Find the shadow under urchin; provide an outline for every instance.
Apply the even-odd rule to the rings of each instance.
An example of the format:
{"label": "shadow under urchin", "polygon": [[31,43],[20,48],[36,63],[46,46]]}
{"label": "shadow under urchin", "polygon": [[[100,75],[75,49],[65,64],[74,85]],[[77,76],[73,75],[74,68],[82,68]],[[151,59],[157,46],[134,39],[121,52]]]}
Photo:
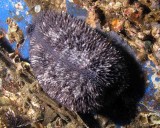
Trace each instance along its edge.
{"label": "shadow under urchin", "polygon": [[87,121],[86,117],[92,117],[93,113],[102,114],[108,117],[115,122],[120,124],[127,123],[136,116],[137,108],[137,104],[144,94],[145,86],[144,74],[140,65],[135,58],[134,54],[130,47],[114,32],[103,33],[96,29],[91,28],[83,21],[75,18],[65,13],[58,13],[51,11],[44,11],[46,12],[41,12],[34,18],[33,23],[28,30],[31,43],[30,55],[31,55],[30,61],[35,75],[44,91],[46,93],[52,98],[69,109],[78,112],[87,124],[91,127],[92,122]]}

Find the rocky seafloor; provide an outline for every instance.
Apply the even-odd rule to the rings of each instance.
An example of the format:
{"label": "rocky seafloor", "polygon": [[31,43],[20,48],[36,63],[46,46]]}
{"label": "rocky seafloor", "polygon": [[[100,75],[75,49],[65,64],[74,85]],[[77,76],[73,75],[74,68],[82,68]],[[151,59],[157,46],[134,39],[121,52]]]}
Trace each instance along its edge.
{"label": "rocky seafloor", "polygon": [[[129,128],[160,128],[160,1],[158,0],[66,0],[77,8],[81,8],[85,10],[88,15],[84,14],[84,18],[91,27],[100,29],[105,32],[113,30],[125,39],[128,44],[132,47],[136,54],[137,59],[144,64],[146,69],[149,67],[151,71],[146,71],[146,77],[150,75],[151,79],[147,78],[146,83],[147,81],[146,89],[150,86],[150,82],[152,82],[152,89],[151,87],[148,93],[146,90],[146,96],[142,100],[139,107],[139,111],[136,117],[131,122],[121,126],[116,124],[108,118],[100,115],[93,116],[91,121],[91,115],[85,120],[76,113],[70,111],[49,98],[40,87],[33,74],[29,63],[21,60],[16,56],[19,56],[17,50],[10,54],[1,45],[0,52],[0,128],[26,128],[34,127],[32,128],[82,128],[89,127],[112,128],[116,127]],[[60,11],[70,11],[66,6],[66,1],[64,0],[24,0],[30,9],[28,13],[35,15],[37,13],[42,10],[48,9],[52,9]],[[23,38],[22,34],[16,23],[12,22],[12,26],[7,34],[10,42],[13,40],[17,42]],[[0,33],[0,40],[4,35]],[[149,101],[153,101],[150,105]],[[156,91],[152,91],[154,88]]]}

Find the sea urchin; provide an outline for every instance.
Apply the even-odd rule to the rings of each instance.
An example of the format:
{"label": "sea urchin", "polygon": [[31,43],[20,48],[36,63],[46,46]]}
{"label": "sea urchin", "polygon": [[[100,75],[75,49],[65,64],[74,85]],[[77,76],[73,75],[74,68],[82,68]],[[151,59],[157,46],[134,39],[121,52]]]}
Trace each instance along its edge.
{"label": "sea urchin", "polygon": [[[66,107],[72,110],[82,113],[88,113],[99,110],[114,101],[117,97],[122,96],[125,101],[126,93],[128,93],[129,97],[134,101],[142,97],[144,90],[142,83],[144,85],[143,73],[139,64],[136,60],[126,43],[122,41],[118,35],[113,32],[105,34],[96,29],[90,28],[84,21],[75,18],[65,13],[58,13],[51,11],[45,11],[39,13],[34,19],[30,30],[29,28],[29,33],[31,40],[31,51],[30,49],[31,58],[30,59],[33,70],[41,86],[46,93],[53,99],[62,104]],[[137,91],[136,95],[127,91],[132,90]]]}

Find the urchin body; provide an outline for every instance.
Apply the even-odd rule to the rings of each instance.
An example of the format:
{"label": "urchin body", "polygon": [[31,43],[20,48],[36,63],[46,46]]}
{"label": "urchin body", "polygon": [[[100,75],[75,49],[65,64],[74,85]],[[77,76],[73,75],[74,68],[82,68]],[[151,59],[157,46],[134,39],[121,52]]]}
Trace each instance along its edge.
{"label": "urchin body", "polygon": [[117,97],[127,89],[136,84],[141,84],[141,79],[140,75],[141,73],[140,68],[134,57],[120,44],[122,42],[115,36],[111,37],[110,34],[106,35],[102,33],[95,29],[93,29],[86,25],[84,21],[74,18],[66,14],[60,14],[50,11],[42,12],[34,19],[33,24],[33,29],[31,33],[31,51],[30,49],[31,58],[30,59],[33,70],[41,86],[46,93],[53,99],[57,101],[65,106],[71,110],[83,113],[88,113],[99,110],[116,97]]}

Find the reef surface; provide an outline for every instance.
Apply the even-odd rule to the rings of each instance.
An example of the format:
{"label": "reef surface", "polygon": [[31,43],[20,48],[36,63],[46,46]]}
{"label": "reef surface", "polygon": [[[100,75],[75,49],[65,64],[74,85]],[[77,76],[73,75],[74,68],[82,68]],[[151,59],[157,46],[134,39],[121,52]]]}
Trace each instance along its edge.
{"label": "reef surface", "polygon": [[[59,11],[66,11],[70,14],[86,21],[91,27],[100,29],[105,32],[110,31],[114,31],[124,38],[127,43],[132,47],[136,54],[137,59],[143,64],[143,67],[146,72],[146,80],[147,84],[146,89],[146,93],[142,100],[137,107],[139,111],[135,119],[128,124],[123,125],[124,128],[137,128],[141,127],[146,128],[151,127],[156,128],[160,127],[160,16],[160,1],[156,0],[101,0],[34,0],[19,0],[10,0],[11,3],[2,1],[0,2],[1,8],[11,12],[6,14],[0,11],[0,28],[2,28],[0,35],[0,110],[0,128],[22,127],[45,128],[81,128],[89,127],[112,128],[120,126],[109,119],[101,115],[94,116],[92,115],[87,117],[86,121],[84,117],[68,110],[46,96],[38,84],[32,72],[32,70],[28,62],[29,54],[28,56],[29,42],[27,39],[25,30],[31,19],[31,17],[35,15],[42,10],[49,9],[53,9]],[[9,16],[14,21],[7,23],[6,21]],[[5,36],[8,40],[7,45],[3,45]],[[22,39],[24,42],[18,44]]]}

